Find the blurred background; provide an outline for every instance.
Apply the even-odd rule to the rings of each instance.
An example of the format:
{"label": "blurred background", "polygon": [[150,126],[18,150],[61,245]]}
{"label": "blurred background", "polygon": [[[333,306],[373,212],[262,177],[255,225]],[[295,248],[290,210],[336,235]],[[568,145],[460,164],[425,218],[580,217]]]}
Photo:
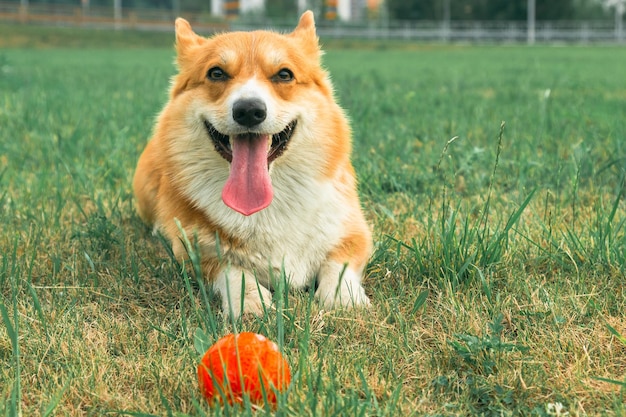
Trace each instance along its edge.
{"label": "blurred background", "polygon": [[594,42],[624,42],[623,22],[626,0],[1,0],[0,5],[0,21],[90,27],[112,27],[118,29],[157,30],[171,30],[173,18],[182,15],[203,31],[242,30],[272,26],[279,29],[292,27],[299,14],[308,9],[315,11],[320,36],[338,38],[404,39],[414,40],[524,42],[533,43],[537,41]]}

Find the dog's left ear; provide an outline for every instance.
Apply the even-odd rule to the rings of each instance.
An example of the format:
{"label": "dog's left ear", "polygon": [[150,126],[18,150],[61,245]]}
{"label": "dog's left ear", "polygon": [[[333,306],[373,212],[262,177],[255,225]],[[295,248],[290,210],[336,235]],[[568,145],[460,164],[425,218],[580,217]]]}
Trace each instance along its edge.
{"label": "dog's left ear", "polygon": [[303,42],[306,48],[307,53],[313,53],[317,54],[319,51],[319,45],[315,27],[314,15],[312,11],[308,10],[302,14],[298,25],[290,35],[292,36],[300,38]]}

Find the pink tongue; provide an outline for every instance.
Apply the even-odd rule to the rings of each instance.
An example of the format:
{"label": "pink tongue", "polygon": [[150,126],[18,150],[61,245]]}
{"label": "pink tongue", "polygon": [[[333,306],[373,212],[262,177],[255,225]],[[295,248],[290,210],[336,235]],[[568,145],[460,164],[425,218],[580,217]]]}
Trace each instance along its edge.
{"label": "pink tongue", "polygon": [[248,216],[265,208],[271,203],[273,196],[273,191],[268,169],[268,154],[270,135],[251,135],[234,135],[232,142],[232,159],[229,177],[222,191],[222,200],[227,206],[244,215]]}

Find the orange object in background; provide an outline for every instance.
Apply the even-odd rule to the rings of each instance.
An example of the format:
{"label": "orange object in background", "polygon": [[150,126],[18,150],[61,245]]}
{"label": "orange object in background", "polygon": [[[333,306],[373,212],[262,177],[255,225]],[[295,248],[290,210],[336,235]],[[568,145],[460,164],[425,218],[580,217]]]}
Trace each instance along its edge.
{"label": "orange object in background", "polygon": [[236,335],[230,334],[222,338],[207,350],[198,366],[198,377],[200,389],[205,398],[211,402],[217,399],[221,402],[225,399],[231,404],[237,402],[242,404],[244,393],[248,393],[251,403],[259,405],[264,403],[264,391],[269,403],[276,404],[276,391],[284,391],[290,383],[291,377],[288,363],[279,350],[277,345],[262,335],[249,332],[243,332]]}
{"label": "orange object in background", "polygon": [[338,0],[326,0],[326,6],[325,19],[328,20],[336,20],[337,18],[337,12]]}

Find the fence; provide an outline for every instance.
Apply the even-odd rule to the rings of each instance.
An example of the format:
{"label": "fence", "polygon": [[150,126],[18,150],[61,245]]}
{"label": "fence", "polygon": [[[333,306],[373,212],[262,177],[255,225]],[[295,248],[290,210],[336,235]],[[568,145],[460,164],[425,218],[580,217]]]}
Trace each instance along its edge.
{"label": "fence", "polygon": [[173,22],[176,17],[181,16],[193,23],[196,28],[206,32],[224,31],[230,29],[230,24],[224,21],[212,19],[208,14],[189,12],[177,13],[168,9],[121,8],[121,15],[116,16],[112,7],[83,7],[64,4],[31,4],[25,7],[17,3],[0,2],[0,21],[7,21],[24,23],[47,24],[62,26],[74,26],[90,28],[108,28],[138,30],[173,30]]}
{"label": "fence", "polygon": [[[472,42],[483,43],[487,42],[510,43],[529,42],[529,35],[526,22],[504,21],[452,21],[447,25],[437,22],[414,22],[402,24],[391,24],[384,27],[344,27],[320,28],[319,32],[321,36],[337,38],[355,37],[369,39],[395,39],[452,42]],[[535,23],[534,41],[538,42],[601,43],[624,42],[624,35],[615,28],[612,22],[600,21],[547,21]]]}
{"label": "fence", "polygon": [[[0,3],[0,21],[7,21],[89,27],[146,30],[172,30],[175,17],[180,15],[191,21],[196,29],[203,32],[223,31],[228,29],[245,30],[262,28],[271,26],[278,29],[291,30],[293,22],[288,27],[266,20],[252,20],[242,19],[229,21],[217,20],[207,13],[197,12],[176,13],[167,9],[144,9],[126,8],[116,17],[112,8],[80,7],[69,5],[33,4],[24,7],[17,3]],[[440,22],[418,21],[411,22],[331,23],[321,21],[318,25],[318,33],[321,37],[332,38],[346,38],[404,40],[450,42],[501,42],[517,43],[526,42],[530,39],[526,22],[498,21],[481,22],[471,21],[452,21],[447,24]],[[538,42],[601,43],[621,43],[625,41],[621,28],[610,21],[538,21],[535,25],[534,40]]]}

